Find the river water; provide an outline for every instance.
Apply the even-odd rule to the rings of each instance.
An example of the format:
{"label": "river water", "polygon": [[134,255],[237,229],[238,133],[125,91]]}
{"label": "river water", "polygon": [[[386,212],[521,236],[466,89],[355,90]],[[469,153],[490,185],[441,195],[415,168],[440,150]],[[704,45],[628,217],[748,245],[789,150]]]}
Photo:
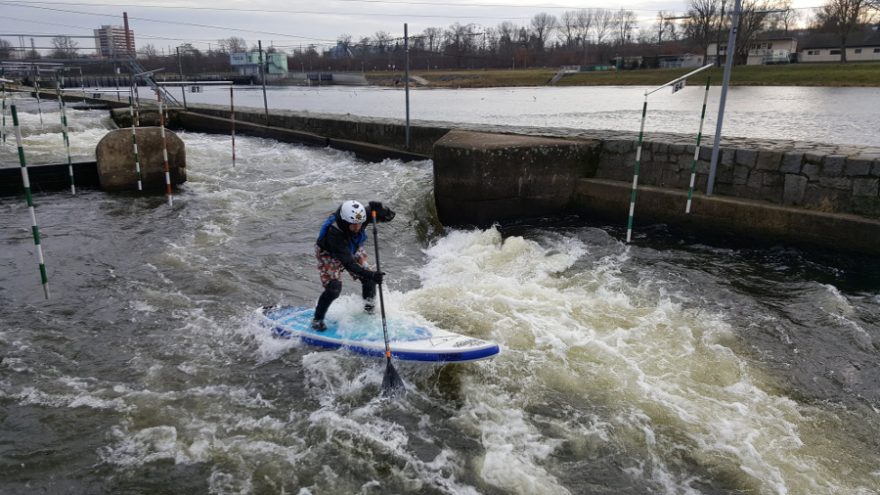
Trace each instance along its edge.
{"label": "river water", "polygon": [[[35,196],[52,297],[43,300],[24,198],[0,197],[0,475],[3,493],[169,493],[742,494],[877,494],[880,483],[880,267],[877,260],[775,246],[745,246],[728,239],[694,239],[658,226],[640,229],[632,246],[621,243],[622,228],[577,219],[476,230],[441,229],[433,216],[431,162],[363,162],[346,153],[239,136],[237,167],[231,168],[228,137],[181,132],[187,147],[189,179],[169,209],[164,198],[83,190],[75,197],[63,192]],[[315,234],[326,215],[346,198],[383,200],[399,213],[379,230],[389,315],[499,342],[502,353],[491,361],[441,366],[397,362],[409,393],[401,400],[379,398],[384,365],[380,361],[274,339],[253,314],[263,304],[313,305],[320,291],[312,250]],[[27,151],[63,154],[59,134],[41,130],[33,107],[22,101]],[[73,143],[92,143],[111,126],[102,111],[73,113]],[[359,291],[346,279],[343,295],[331,308],[331,317],[360,311]],[[16,157],[8,147],[0,156],[9,165]]]}
{"label": "river water", "polygon": [[[417,89],[410,92],[411,120],[483,124],[638,131],[645,91],[653,88],[634,86],[618,87],[564,87],[464,89]],[[734,87],[729,90],[724,123],[724,136],[765,139],[784,139],[823,143],[880,146],[880,88],[776,87]],[[329,86],[325,87],[268,87],[267,100],[269,108],[404,119],[406,107],[403,89]],[[668,88],[657,92],[649,97],[646,131],[697,134],[704,91],[705,80],[697,76],[690,86],[674,94]],[[228,89],[205,86],[201,93],[186,93],[187,103],[229,104]],[[263,108],[263,95],[260,86],[236,87],[236,107]],[[720,87],[712,86],[708,100],[704,135],[714,135]],[[171,93],[182,100],[180,90]]]}

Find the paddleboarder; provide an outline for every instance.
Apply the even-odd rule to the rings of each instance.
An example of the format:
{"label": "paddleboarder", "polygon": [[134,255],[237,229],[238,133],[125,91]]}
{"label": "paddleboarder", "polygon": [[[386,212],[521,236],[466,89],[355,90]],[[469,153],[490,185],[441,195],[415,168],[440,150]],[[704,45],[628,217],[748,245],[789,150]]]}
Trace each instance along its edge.
{"label": "paddleboarder", "polygon": [[375,210],[377,220],[381,222],[391,221],[395,216],[395,212],[380,202],[370,201],[366,207],[356,200],[349,200],[342,203],[339,208],[325,220],[320,230],[316,243],[315,250],[321,282],[325,289],[318,300],[312,325],[315,330],[324,331],[326,327],[324,320],[327,311],[334,300],[339,297],[342,287],[342,271],[348,271],[352,278],[361,282],[365,311],[372,315],[375,309],[376,284],[382,283],[384,273],[370,269],[367,255],[364,245],[367,239],[365,225],[372,217]]}

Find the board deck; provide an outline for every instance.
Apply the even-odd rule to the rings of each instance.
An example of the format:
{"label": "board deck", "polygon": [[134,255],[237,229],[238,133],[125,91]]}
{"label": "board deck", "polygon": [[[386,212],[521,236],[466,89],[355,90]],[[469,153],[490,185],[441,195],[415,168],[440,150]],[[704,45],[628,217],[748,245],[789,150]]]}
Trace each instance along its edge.
{"label": "board deck", "polygon": [[[290,306],[269,306],[261,308],[259,312],[271,326],[274,336],[282,338],[299,338],[307,344],[329,348],[343,348],[362,355],[384,357],[385,351],[381,320],[378,315],[357,315],[346,321],[344,329],[340,322],[328,318],[324,321],[328,328],[324,331],[313,330],[310,325],[314,315],[314,309]],[[389,347],[394,358],[402,360],[434,362],[467,362],[490,358],[499,353],[499,347],[495,343],[440,329],[430,329],[393,319],[388,319]]]}

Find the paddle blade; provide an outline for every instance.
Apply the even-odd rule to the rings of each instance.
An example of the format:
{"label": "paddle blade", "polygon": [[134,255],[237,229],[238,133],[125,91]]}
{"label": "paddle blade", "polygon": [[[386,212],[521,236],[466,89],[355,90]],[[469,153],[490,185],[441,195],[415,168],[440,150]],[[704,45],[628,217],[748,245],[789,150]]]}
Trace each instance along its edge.
{"label": "paddle blade", "polygon": [[403,382],[396,370],[389,359],[386,363],[386,368],[382,385],[382,395],[386,397],[395,397],[405,393],[405,387]]}

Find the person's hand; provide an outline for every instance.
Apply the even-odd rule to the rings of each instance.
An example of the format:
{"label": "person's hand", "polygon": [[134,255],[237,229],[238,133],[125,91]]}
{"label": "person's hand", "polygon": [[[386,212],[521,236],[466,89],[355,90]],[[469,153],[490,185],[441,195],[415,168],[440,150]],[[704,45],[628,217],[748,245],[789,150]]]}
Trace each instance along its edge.
{"label": "person's hand", "polygon": [[380,271],[372,271],[370,277],[373,282],[377,283],[378,284],[382,284],[383,282],[384,277],[385,273]]}
{"label": "person's hand", "polygon": [[391,221],[395,217],[396,213],[390,208],[385,206],[380,202],[376,201],[372,201],[368,203],[371,211],[375,211],[377,220],[384,222]]}

